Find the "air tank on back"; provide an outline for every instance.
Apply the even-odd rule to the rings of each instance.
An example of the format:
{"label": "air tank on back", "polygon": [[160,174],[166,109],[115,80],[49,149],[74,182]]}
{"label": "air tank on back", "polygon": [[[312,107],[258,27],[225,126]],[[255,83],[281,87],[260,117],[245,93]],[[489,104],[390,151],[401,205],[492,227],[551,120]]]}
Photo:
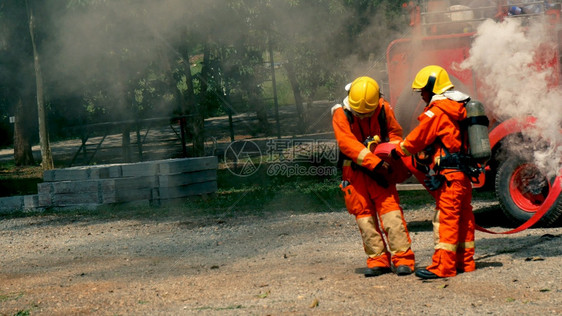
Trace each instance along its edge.
{"label": "air tank on back", "polygon": [[485,113],[484,107],[482,103],[475,100],[471,100],[466,104],[467,118],[468,138],[471,156],[479,163],[484,163],[490,159],[492,153],[489,139],[488,130],[489,121]]}

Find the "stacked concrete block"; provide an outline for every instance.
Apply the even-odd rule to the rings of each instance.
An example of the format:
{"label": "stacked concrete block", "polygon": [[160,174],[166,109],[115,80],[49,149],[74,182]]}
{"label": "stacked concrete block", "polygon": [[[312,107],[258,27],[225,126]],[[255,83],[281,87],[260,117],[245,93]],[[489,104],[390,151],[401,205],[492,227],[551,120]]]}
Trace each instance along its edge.
{"label": "stacked concrete block", "polygon": [[4,197],[0,198],[0,214],[4,214],[9,213],[16,211],[32,211],[40,209],[38,199],[38,195],[26,195],[22,196],[18,196]]}
{"label": "stacked concrete block", "polygon": [[88,208],[111,204],[143,201],[149,204],[158,205],[167,200],[183,198],[190,196],[212,193],[217,190],[217,176],[216,172],[218,163],[217,157],[207,157],[172,159],[126,164],[118,164],[77,167],[45,171],[43,177],[44,182],[38,184],[38,196],[12,197],[0,199],[0,212],[7,210],[18,210],[36,208]]}

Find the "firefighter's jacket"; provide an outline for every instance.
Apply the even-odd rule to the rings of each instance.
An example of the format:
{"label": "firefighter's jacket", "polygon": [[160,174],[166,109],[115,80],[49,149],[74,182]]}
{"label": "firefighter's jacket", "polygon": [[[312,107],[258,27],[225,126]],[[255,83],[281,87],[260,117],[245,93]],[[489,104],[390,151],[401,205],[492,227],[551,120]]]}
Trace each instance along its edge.
{"label": "firefighter's jacket", "polygon": [[[468,98],[468,96],[460,92],[452,90],[440,95],[434,95],[422,114],[418,117],[419,125],[407,135],[402,143],[397,148],[402,155],[408,155],[415,154],[433,145],[429,167],[433,169],[440,158],[446,155],[444,148],[445,146],[450,153],[458,153],[466,142],[463,142],[460,126],[460,121],[466,118],[466,111],[464,103]],[[463,178],[463,173],[452,170],[444,170],[443,173],[448,180]]]}
{"label": "firefighter's jacket", "polygon": [[367,149],[363,143],[369,136],[373,137],[377,135],[382,138],[378,119],[381,109],[385,111],[388,130],[389,142],[399,143],[402,139],[402,128],[398,123],[390,106],[383,98],[379,98],[379,105],[372,116],[364,118],[353,117],[353,121],[351,125],[343,109],[348,105],[340,106],[335,106],[332,110],[333,118],[332,123],[338,145],[341,152],[359,166],[372,170],[381,162],[381,159]]}

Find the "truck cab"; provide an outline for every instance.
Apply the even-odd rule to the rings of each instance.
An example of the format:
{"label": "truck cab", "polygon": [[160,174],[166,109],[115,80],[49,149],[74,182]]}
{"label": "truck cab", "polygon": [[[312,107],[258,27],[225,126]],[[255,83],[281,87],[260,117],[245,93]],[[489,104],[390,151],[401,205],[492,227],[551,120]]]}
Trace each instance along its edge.
{"label": "truck cab", "polygon": [[[392,41],[387,49],[388,94],[397,118],[404,130],[405,135],[417,125],[417,116],[422,113],[425,106],[418,93],[412,92],[411,83],[417,72],[425,66],[435,64],[446,69],[456,89],[466,93],[491,108],[493,99],[486,95],[487,88],[479,73],[469,68],[460,68],[460,64],[468,58],[480,24],[490,19],[500,23],[506,19],[519,19],[523,29],[537,18],[546,21],[547,38],[534,55],[532,66],[538,69],[552,68],[551,76],[544,77],[550,89],[560,89],[560,65],[562,53],[562,25],[560,21],[561,5],[558,1],[537,1],[479,0],[467,1],[435,0],[431,1],[411,1],[403,6],[410,16],[410,31],[407,36]],[[552,225],[562,216],[562,197],[560,193],[560,183],[562,179],[562,170],[558,170],[555,176],[544,173],[533,161],[533,152],[543,150],[547,147],[562,145],[536,136],[541,133],[528,133],[533,129],[537,129],[536,118],[531,115],[512,117],[496,117],[492,111],[486,111],[490,121],[489,134],[493,157],[487,162],[486,171],[475,184],[473,188],[494,189],[506,218],[516,224],[524,223],[541,210],[546,209],[538,224]],[[528,145],[514,148],[506,144],[514,142]],[[556,138],[559,143],[562,138],[562,126],[560,126],[560,135]],[[559,167],[561,157],[552,157],[558,160]]]}

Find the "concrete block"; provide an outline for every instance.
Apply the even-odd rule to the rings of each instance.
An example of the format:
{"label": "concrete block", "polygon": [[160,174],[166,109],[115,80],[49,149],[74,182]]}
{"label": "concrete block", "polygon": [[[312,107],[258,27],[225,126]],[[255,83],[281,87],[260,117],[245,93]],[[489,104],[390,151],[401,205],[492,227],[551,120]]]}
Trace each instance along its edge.
{"label": "concrete block", "polygon": [[152,198],[152,188],[142,188],[144,189],[124,190],[116,190],[107,192],[103,192],[102,196],[101,203],[106,204],[121,203],[141,200],[145,200],[150,201]]}
{"label": "concrete block", "polygon": [[52,183],[48,182],[37,183],[38,193],[41,194],[50,194],[52,190]]}
{"label": "concrete block", "polygon": [[48,170],[43,173],[43,181],[45,182],[68,181],[85,180],[89,179],[89,170],[82,168],[78,169],[69,168],[65,169],[58,169]]}
{"label": "concrete block", "polygon": [[50,170],[44,171],[43,176],[43,181],[48,182],[67,181],[71,181],[95,179],[105,179],[110,177],[110,169],[114,165],[98,165],[94,166],[84,166]]}
{"label": "concrete block", "polygon": [[59,206],[85,205],[92,204],[100,204],[101,202],[97,191],[95,192],[85,192],[65,194],[56,194],[52,195],[52,206],[58,207]]}
{"label": "concrete block", "polygon": [[98,167],[93,167],[89,168],[89,179],[93,180],[100,179],[105,179],[109,178],[109,168],[111,167],[105,166],[100,166]]}
{"label": "concrete block", "polygon": [[24,201],[23,206],[24,210],[32,210],[38,208],[40,208],[38,195],[27,195],[23,196],[23,198]]}
{"label": "concrete block", "polygon": [[123,177],[123,175],[121,165],[115,165],[108,167],[108,177],[111,178],[119,178]]}
{"label": "concrete block", "polygon": [[156,176],[145,176],[141,177],[121,178],[111,179],[107,179],[100,182],[100,189],[102,193],[108,193],[112,191],[118,191],[136,189],[140,189],[153,188],[158,186],[158,180]]}
{"label": "concrete block", "polygon": [[189,196],[211,193],[217,191],[217,172],[218,160],[216,156],[206,157],[170,159],[127,164],[116,164],[78,167],[45,171],[43,183],[38,184],[38,195],[26,197],[21,203],[21,207],[34,208],[40,207],[73,208],[95,207],[104,204],[125,203],[139,201],[144,201],[150,204],[159,204],[160,200],[180,199]]}
{"label": "concrete block", "polygon": [[52,204],[52,182],[45,182],[37,184],[38,190],[38,198],[39,206],[42,207],[50,207]]}
{"label": "concrete block", "polygon": [[103,180],[79,180],[75,181],[63,181],[55,182],[51,183],[51,194],[63,194],[78,193],[93,192],[97,192],[100,181],[105,181]]}
{"label": "concrete block", "polygon": [[143,163],[124,164],[121,166],[122,172],[122,177],[130,177],[149,176],[158,174],[158,162],[141,162]]}
{"label": "concrete block", "polygon": [[141,189],[148,188],[153,188],[158,186],[158,178],[154,174],[150,176],[143,176],[139,177],[125,178],[115,179],[115,189],[118,190]]}
{"label": "concrete block", "polygon": [[23,210],[24,201],[23,196],[12,196],[10,197],[4,197],[0,198],[0,213],[5,214],[7,214]]}
{"label": "concrete block", "polygon": [[205,157],[185,158],[164,160],[158,161],[160,166],[160,175],[174,174],[181,173],[196,171],[200,170],[217,169],[218,163],[218,158],[214,156]]}

